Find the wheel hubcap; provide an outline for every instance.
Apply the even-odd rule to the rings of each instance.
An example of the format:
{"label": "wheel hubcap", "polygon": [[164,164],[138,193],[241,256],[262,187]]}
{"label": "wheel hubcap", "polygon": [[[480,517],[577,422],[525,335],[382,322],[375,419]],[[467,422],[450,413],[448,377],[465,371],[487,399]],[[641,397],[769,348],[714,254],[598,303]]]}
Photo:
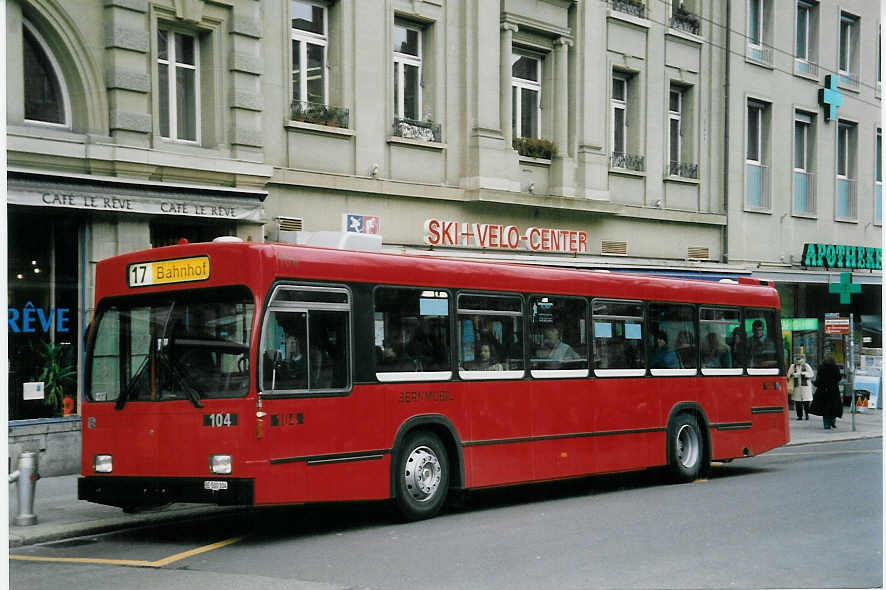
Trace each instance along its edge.
{"label": "wheel hubcap", "polygon": [[406,490],[413,499],[419,502],[427,502],[435,496],[440,484],[442,472],[440,463],[433,450],[425,446],[421,446],[414,449],[406,460],[403,474]]}
{"label": "wheel hubcap", "polygon": [[699,457],[700,447],[697,433],[691,426],[684,424],[679,430],[676,438],[677,450],[677,457],[680,464],[686,468],[692,468],[697,462]]}

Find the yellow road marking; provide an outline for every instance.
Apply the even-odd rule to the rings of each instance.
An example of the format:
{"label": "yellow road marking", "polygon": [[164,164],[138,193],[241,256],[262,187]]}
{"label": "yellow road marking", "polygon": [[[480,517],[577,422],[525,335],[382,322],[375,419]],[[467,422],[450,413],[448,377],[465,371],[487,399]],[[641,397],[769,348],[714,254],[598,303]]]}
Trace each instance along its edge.
{"label": "yellow road marking", "polygon": [[133,567],[148,567],[159,568],[184,559],[230,545],[243,539],[243,537],[236,537],[176,554],[156,561],[91,558],[45,557],[25,555],[10,554],[10,559],[26,561],[69,563],[80,563],[114,565]]}

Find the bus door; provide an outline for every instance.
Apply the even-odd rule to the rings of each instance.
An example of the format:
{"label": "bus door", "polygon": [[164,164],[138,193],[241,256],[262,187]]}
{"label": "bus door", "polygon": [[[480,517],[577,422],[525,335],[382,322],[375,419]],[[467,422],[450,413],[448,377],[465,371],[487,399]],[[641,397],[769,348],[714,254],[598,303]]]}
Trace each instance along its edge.
{"label": "bus door", "polygon": [[309,500],[314,499],[334,500],[379,497],[376,487],[387,493],[387,478],[381,477],[368,478],[367,473],[380,464],[378,450],[383,448],[383,430],[372,417],[381,415],[381,408],[374,408],[371,398],[351,389],[351,300],[348,288],[296,285],[277,285],[264,316],[259,356],[262,409],[265,413],[265,445],[270,463],[271,481],[265,501]]}

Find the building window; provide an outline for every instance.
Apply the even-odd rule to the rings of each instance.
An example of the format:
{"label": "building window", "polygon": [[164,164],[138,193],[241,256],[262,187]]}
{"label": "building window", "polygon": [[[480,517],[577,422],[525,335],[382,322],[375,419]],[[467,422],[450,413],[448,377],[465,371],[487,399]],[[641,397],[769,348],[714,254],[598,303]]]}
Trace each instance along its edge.
{"label": "building window", "polygon": [[881,26],[878,25],[877,38],[877,46],[876,69],[877,80],[876,91],[876,96],[879,97],[881,96],[882,76],[882,71],[881,56],[882,52],[881,43]]}
{"label": "building window", "polygon": [[881,129],[877,129],[876,138],[875,154],[876,158],[875,165],[874,216],[874,223],[877,225],[882,225],[883,216],[882,203],[882,138]]}
{"label": "building window", "polygon": [[854,170],[856,157],[855,134],[856,130],[855,125],[841,122],[838,126],[837,133],[837,169],[836,218],[843,220],[855,220],[857,216],[857,183]]}
{"label": "building window", "polygon": [[671,167],[681,162],[681,137],[683,133],[682,126],[682,105],[683,99],[682,92],[672,87],[669,93],[669,155]]}
{"label": "building window", "polygon": [[516,53],[512,57],[512,127],[513,137],[540,138],[541,80],[541,61],[539,57]]}
{"label": "building window", "polygon": [[29,23],[24,22],[22,31],[23,35],[23,45],[22,49],[23,59],[25,120],[29,122],[45,123],[62,126],[70,126],[70,108],[68,95],[59,66],[46,43]]}
{"label": "building window", "polygon": [[816,211],[815,175],[811,168],[814,161],[813,156],[814,139],[813,126],[813,117],[807,113],[796,112],[794,119],[794,189],[793,210],[794,214],[809,215],[814,215]]}
{"label": "building window", "polygon": [[766,119],[768,112],[767,105],[749,100],[747,108],[746,170],[746,208],[753,210],[770,210],[769,175],[766,154],[765,130],[768,126]]}
{"label": "building window", "polygon": [[200,133],[199,68],[199,50],[197,38],[193,35],[160,28],[157,33],[158,90],[159,102],[159,128],[161,137],[182,141],[197,142]]}
{"label": "building window", "polygon": [[796,9],[795,68],[795,72],[799,74],[812,75],[818,75],[817,57],[815,49],[816,45],[815,32],[815,6],[806,2],[798,1]]}
{"label": "building window", "polygon": [[749,59],[767,64],[772,64],[772,49],[764,44],[768,37],[768,27],[767,18],[768,2],[765,0],[747,0],[747,51],[746,55]]}
{"label": "building window", "polygon": [[291,0],[290,5],[292,58],[292,96],[294,101],[325,105],[327,94],[326,60],[328,40],[326,7],[302,0]]}
{"label": "building window", "polygon": [[612,74],[611,83],[610,117],[611,133],[610,139],[612,148],[610,163],[610,168],[625,169],[640,171],[645,170],[645,160],[642,156],[629,153],[634,138],[629,135],[630,127],[629,117],[632,107],[632,77],[629,73],[618,72]]}
{"label": "building window", "polygon": [[422,102],[421,90],[422,70],[422,31],[416,27],[395,23],[393,36],[394,42],[393,52],[394,74],[394,110],[396,118],[401,119],[419,120],[421,116]]}
{"label": "building window", "polygon": [[858,89],[859,85],[857,57],[857,53],[859,26],[859,20],[855,17],[846,13],[841,13],[839,30],[838,53],[838,71],[840,84],[851,89]]}

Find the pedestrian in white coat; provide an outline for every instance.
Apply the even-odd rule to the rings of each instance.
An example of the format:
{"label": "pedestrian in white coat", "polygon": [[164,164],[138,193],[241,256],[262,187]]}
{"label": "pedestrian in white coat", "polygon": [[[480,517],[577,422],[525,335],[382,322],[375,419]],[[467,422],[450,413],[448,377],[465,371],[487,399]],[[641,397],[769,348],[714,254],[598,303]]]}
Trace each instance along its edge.
{"label": "pedestrian in white coat", "polygon": [[812,385],[814,374],[812,367],[805,361],[805,356],[801,354],[796,356],[795,360],[788,370],[788,379],[791,383],[792,387],[791,397],[794,402],[797,415],[797,420],[803,420],[805,415],[805,419],[809,420],[809,405],[813,398]]}

